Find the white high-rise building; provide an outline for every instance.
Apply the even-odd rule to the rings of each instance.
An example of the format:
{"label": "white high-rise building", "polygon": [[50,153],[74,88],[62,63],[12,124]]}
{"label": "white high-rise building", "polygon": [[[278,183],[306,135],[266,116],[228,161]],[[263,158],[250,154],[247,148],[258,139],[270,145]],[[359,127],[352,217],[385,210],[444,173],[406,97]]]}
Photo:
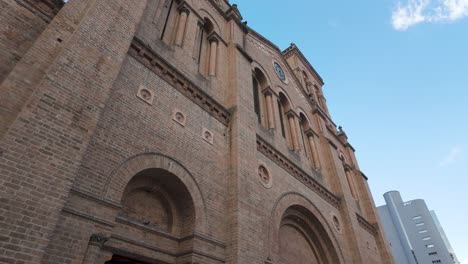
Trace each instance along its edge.
{"label": "white high-rise building", "polygon": [[396,191],[392,191],[384,194],[386,204],[377,208],[382,221],[383,227],[395,259],[395,263],[402,264],[460,264],[434,212],[429,210],[424,200],[420,199],[404,202],[401,197],[400,193]]}

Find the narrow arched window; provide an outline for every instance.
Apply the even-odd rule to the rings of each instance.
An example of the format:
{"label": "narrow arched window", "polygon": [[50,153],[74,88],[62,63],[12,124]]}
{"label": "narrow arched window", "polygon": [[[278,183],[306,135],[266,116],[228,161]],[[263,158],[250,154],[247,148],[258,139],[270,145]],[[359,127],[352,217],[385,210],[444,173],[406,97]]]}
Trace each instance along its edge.
{"label": "narrow arched window", "polygon": [[269,86],[268,81],[265,75],[259,68],[255,68],[252,74],[252,82],[254,105],[254,109],[257,116],[258,123],[265,127],[270,129],[275,128],[274,111],[273,102],[273,93]]}
{"label": "narrow arched window", "polygon": [[307,119],[303,113],[300,113],[300,125],[301,135],[302,145],[304,149],[304,154],[305,152],[306,156],[309,156],[310,158],[311,152],[308,146],[307,139],[306,130],[307,132],[310,128],[309,124]]}
{"label": "narrow arched window", "polygon": [[217,72],[218,48],[219,40],[219,36],[214,29],[214,25],[209,18],[205,18],[203,24],[200,29],[199,38],[200,43],[199,44],[198,60],[199,66],[199,72],[206,76],[216,76]]}
{"label": "narrow arched window", "polygon": [[290,105],[289,101],[283,93],[279,93],[279,110],[280,120],[282,127],[282,134],[284,138],[286,138],[289,147],[294,150],[299,150],[299,143],[297,135],[296,116]]}
{"label": "narrow arched window", "polygon": [[313,167],[314,168],[318,170],[320,169],[320,163],[318,155],[317,143],[316,140],[317,136],[312,129],[308,120],[305,115],[302,113],[300,115],[300,124],[302,140],[305,152],[309,159]]}
{"label": "narrow arched window", "polygon": [[359,199],[359,197],[357,191],[356,185],[354,179],[354,174],[352,170],[352,169],[347,166],[345,166],[345,172],[347,180],[350,190],[352,196],[357,202]]}
{"label": "narrow arched window", "polygon": [[283,111],[284,113],[283,106],[280,101],[279,99],[278,102],[278,107],[280,123],[281,129],[281,133],[284,139],[285,138],[286,140],[286,134],[284,116]]}
{"label": "narrow arched window", "polygon": [[252,79],[253,81],[253,86],[252,84],[253,89],[254,107],[258,122],[259,123],[261,124],[261,116],[260,105],[259,88],[259,84],[257,79],[254,75]]}

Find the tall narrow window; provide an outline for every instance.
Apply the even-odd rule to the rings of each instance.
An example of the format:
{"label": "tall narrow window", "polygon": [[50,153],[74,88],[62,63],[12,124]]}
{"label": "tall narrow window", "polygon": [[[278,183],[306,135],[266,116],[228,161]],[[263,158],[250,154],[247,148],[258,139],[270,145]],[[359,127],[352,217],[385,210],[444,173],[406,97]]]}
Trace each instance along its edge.
{"label": "tall narrow window", "polygon": [[283,93],[280,93],[279,96],[280,101],[279,102],[280,105],[279,110],[280,120],[282,117],[282,130],[284,127],[283,135],[286,139],[289,147],[294,150],[299,150],[299,144],[297,135],[296,114],[292,110],[289,101]]}
{"label": "tall narrow window", "polygon": [[312,157],[311,152],[312,152],[308,145],[309,145],[307,139],[306,130],[307,132],[310,128],[309,123],[307,119],[303,113],[300,113],[300,117],[299,115],[300,121],[300,127],[302,143],[304,149],[304,153],[310,158]]}
{"label": "tall narrow window", "polygon": [[283,113],[283,109],[281,104],[279,100],[277,101],[278,105],[278,108],[280,121],[282,136],[286,139],[285,127]]}
{"label": "tall narrow window", "polygon": [[208,18],[204,18],[204,24],[199,35],[200,37],[199,49],[198,53],[199,71],[201,74],[207,76],[216,74],[216,70],[215,66],[216,66],[218,42],[216,38],[214,37],[215,33],[214,24]]}
{"label": "tall narrow window", "polygon": [[255,68],[252,73],[253,85],[253,95],[255,112],[258,118],[258,123],[262,125],[263,127],[271,129],[271,128],[275,128],[275,123],[273,111],[273,92],[269,87],[269,83],[265,75],[259,68]]}
{"label": "tall narrow window", "polygon": [[357,201],[359,199],[358,196],[354,180],[353,175],[351,168],[347,167],[345,168],[345,172],[348,183],[351,193],[352,197]]}
{"label": "tall narrow window", "polygon": [[320,164],[318,154],[317,146],[315,141],[316,137],[316,135],[313,131],[307,118],[302,112],[299,117],[300,117],[300,120],[301,134],[303,142],[304,150],[310,161],[312,165],[312,167],[319,171],[320,168]]}
{"label": "tall narrow window", "polygon": [[254,106],[255,112],[257,116],[258,123],[261,123],[260,103],[259,96],[259,91],[258,82],[254,75],[253,77],[253,88]]}
{"label": "tall narrow window", "polygon": [[[165,1],[163,8],[162,14],[165,14],[165,16],[161,16],[162,19],[163,17],[163,27],[160,39],[162,40],[164,39],[167,28],[171,10],[173,5],[174,0],[170,0],[170,3],[169,1]],[[158,24],[160,23],[159,21]]]}

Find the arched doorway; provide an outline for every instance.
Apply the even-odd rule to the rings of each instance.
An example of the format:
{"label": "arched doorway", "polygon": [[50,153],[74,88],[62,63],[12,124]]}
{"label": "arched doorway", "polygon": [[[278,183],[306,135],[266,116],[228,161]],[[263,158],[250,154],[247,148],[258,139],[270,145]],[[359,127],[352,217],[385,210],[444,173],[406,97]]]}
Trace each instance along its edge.
{"label": "arched doorway", "polygon": [[312,214],[306,208],[299,206],[292,206],[285,211],[279,230],[279,239],[280,263],[287,264],[293,264],[297,263],[306,264],[332,264],[332,255],[327,244],[330,244],[329,240],[324,233],[323,227],[321,225]]}
{"label": "arched doorway", "polygon": [[128,184],[124,191],[121,203],[123,207],[118,216],[127,220],[164,233],[177,238],[181,238],[193,234],[195,214],[193,201],[191,196],[186,187],[178,177],[166,170],[158,168],[144,170],[136,174]]}
{"label": "arched doorway", "polygon": [[116,217],[115,227],[102,244],[97,263],[106,264],[162,264],[195,262],[199,257],[197,252],[203,252],[199,242],[197,244],[197,234],[203,234],[205,218],[204,202],[197,184],[190,173],[178,162],[168,157],[158,154],[142,154],[129,159],[113,173],[113,177],[104,191],[104,196],[112,199],[120,205]]}
{"label": "arched doorway", "polygon": [[272,263],[291,264],[301,263],[302,264],[335,264],[344,263],[342,251],[336,235],[340,235],[339,232],[331,228],[331,219],[323,217],[323,210],[318,209],[311,200],[296,192],[286,193],[279,197],[272,211],[270,229],[270,242],[267,259],[271,260]]}

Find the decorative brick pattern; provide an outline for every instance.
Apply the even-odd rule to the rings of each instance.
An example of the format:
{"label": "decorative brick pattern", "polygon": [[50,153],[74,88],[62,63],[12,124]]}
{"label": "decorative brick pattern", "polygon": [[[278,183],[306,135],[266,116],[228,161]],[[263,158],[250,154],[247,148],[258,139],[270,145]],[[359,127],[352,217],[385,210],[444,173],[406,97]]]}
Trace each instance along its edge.
{"label": "decorative brick pattern", "polygon": [[365,230],[371,234],[375,237],[377,235],[377,231],[376,226],[368,222],[365,218],[360,215],[356,213],[356,215],[359,225]]}
{"label": "decorative brick pattern", "polygon": [[16,1],[19,5],[23,6],[29,10],[33,13],[37,15],[46,22],[50,22],[53,18],[60,10],[63,7],[64,3],[62,0],[16,0]]}
{"label": "decorative brick pattern", "polygon": [[314,191],[326,201],[338,209],[340,206],[340,202],[339,198],[334,195],[311,176],[304,172],[300,167],[296,165],[288,159],[285,156],[270,145],[264,140],[257,135],[257,149],[262,153],[273,161],[285,170],[292,176],[301,182],[310,189]]}
{"label": "decorative brick pattern", "polygon": [[203,90],[195,85],[178,70],[172,66],[150,48],[137,38],[135,38],[132,43],[129,54],[152,71],[174,87],[191,100],[213,116],[219,121],[227,126],[231,117],[229,111],[204,92]]}

